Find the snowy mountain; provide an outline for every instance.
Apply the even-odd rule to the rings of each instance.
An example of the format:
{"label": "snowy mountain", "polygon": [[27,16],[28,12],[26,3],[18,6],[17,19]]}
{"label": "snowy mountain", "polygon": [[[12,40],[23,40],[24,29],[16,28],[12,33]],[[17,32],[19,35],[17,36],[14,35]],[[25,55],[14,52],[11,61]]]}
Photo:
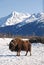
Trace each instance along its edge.
{"label": "snowy mountain", "polygon": [[20,13],[15,11],[10,14],[10,15],[0,18],[0,26],[2,27],[6,26],[13,25],[20,23],[24,22],[22,23],[24,23],[25,20],[25,23],[29,23],[34,21],[37,20],[43,22],[44,20],[44,13],[40,13],[34,14],[36,13],[29,15],[31,14],[25,13],[27,14],[24,13]]}
{"label": "snowy mountain", "polygon": [[[19,13],[15,11],[13,12],[9,15],[4,18],[3,19],[6,19],[2,21],[2,25],[0,26],[4,27],[2,26],[14,25],[21,22],[27,18],[30,17],[30,14],[26,13],[28,14],[20,13]],[[3,22],[4,22],[4,23],[3,24]],[[1,19],[1,20],[2,20],[2,19]]]}
{"label": "snowy mountain", "polygon": [[34,14],[36,13],[29,15],[31,14],[18,13],[19,12],[14,12],[10,14],[10,15],[0,19],[0,22],[2,22],[1,25],[0,29],[0,33],[8,33],[16,35],[32,35],[43,36],[44,34],[44,13],[40,13]]}

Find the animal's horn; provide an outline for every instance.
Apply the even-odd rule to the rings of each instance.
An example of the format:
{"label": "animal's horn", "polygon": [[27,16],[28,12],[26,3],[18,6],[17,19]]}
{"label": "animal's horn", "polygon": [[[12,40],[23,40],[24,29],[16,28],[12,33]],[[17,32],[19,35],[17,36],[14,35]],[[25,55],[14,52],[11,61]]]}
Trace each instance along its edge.
{"label": "animal's horn", "polygon": [[15,43],[11,42],[15,47],[17,44],[18,43],[13,44]]}

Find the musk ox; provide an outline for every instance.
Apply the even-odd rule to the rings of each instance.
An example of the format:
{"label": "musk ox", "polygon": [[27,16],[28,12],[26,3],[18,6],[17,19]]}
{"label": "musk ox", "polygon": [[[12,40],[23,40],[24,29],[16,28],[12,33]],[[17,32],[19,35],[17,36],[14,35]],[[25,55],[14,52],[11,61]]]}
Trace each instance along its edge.
{"label": "musk ox", "polygon": [[12,40],[11,41],[9,44],[9,49],[12,51],[16,51],[17,52],[17,56],[20,56],[20,51],[23,50],[21,51],[26,51],[25,57],[27,54],[29,50],[30,54],[31,57],[31,42],[30,44],[29,40],[23,40],[20,38],[16,38]]}

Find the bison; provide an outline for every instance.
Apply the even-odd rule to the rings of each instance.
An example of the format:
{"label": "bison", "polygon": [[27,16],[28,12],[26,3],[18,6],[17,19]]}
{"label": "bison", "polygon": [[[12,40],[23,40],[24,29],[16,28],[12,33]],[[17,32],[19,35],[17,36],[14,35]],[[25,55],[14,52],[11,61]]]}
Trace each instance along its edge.
{"label": "bison", "polygon": [[9,44],[9,49],[12,51],[16,51],[17,52],[17,56],[20,56],[20,51],[23,50],[21,51],[26,51],[25,57],[27,54],[29,50],[30,54],[31,57],[31,42],[30,44],[29,40],[23,40],[20,38],[16,38],[12,40],[11,40]]}

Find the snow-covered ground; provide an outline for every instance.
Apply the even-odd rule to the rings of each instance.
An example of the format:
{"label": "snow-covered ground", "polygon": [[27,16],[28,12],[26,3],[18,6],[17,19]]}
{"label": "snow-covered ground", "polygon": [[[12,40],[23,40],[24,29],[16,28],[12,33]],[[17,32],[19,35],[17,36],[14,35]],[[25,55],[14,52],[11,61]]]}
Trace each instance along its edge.
{"label": "snow-covered ground", "polygon": [[32,56],[30,56],[29,51],[27,56],[24,56],[25,54],[24,50],[23,52],[22,50],[20,54],[22,54],[20,56],[16,56],[16,52],[12,52],[9,50],[9,46],[8,45],[12,38],[0,38],[0,65],[44,65],[44,44],[38,43],[37,44],[35,43],[32,44]]}

